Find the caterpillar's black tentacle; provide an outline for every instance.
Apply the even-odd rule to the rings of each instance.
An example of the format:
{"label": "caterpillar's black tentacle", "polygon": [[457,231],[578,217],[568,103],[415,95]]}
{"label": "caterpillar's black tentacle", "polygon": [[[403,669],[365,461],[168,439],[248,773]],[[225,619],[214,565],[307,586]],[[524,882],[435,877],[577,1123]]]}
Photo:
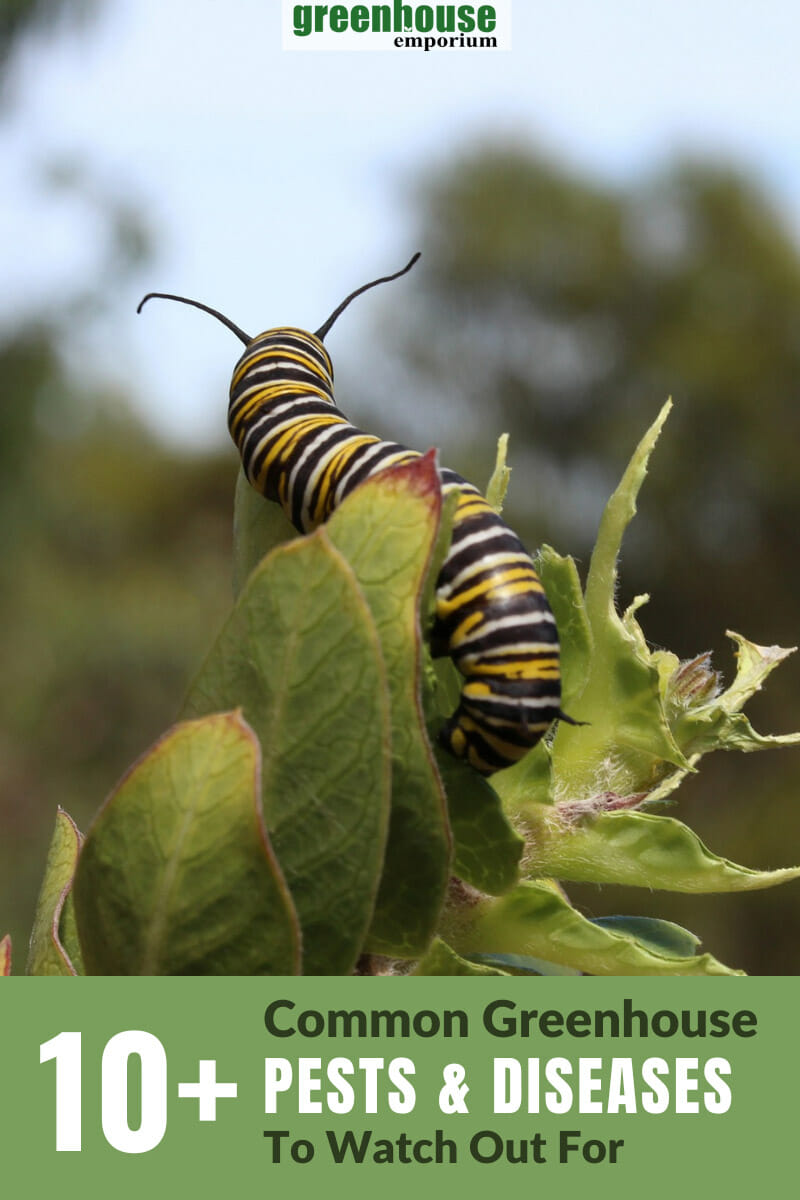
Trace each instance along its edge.
{"label": "caterpillar's black tentacle", "polygon": [[213,316],[229,328],[246,346],[252,341],[251,337],[243,332],[236,324],[217,310],[198,301],[177,295],[158,292],[150,292],[144,296],[137,307],[137,313],[141,313],[144,304],[152,298],[161,298],[180,302],[198,308]]}
{"label": "caterpillar's black tentacle", "polygon": [[410,271],[420,256],[420,252],[416,252],[405,267],[393,274],[372,281],[358,288],[346,297],[316,332],[315,336],[322,342],[332,326],[351,301],[368,290],[382,283],[393,281]]}

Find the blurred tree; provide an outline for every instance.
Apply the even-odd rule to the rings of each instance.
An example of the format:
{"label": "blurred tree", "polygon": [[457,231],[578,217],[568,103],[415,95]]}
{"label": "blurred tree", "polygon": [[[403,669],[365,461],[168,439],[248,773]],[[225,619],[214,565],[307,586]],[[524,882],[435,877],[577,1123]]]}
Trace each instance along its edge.
{"label": "blurred tree", "polygon": [[[174,719],[185,689],[230,604],[230,518],[236,454],[186,457],[165,450],[133,419],[128,397],[97,379],[74,378],[62,350],[152,253],[153,237],[129,188],[112,188],[78,160],[50,163],[38,177],[49,203],[78,202],[92,210],[94,259],[89,269],[46,307],[0,332],[0,376],[5,384],[0,409],[0,660],[4,668],[0,695],[0,929],[13,933],[15,970],[24,969],[27,938],[57,805],[65,806],[83,829],[120,774]],[[49,28],[57,19],[88,15],[96,6],[87,0],[13,0],[0,14],[0,65],[7,80],[9,62],[34,29]]]}
{"label": "blurred tree", "polygon": [[0,370],[5,386],[0,412],[0,523],[4,548],[0,560],[0,653],[4,682],[0,698],[0,924],[12,933],[18,970],[23,965],[32,912],[57,805],[65,807],[83,829],[121,772],[173,721],[185,689],[230,604],[230,518],[236,455],[182,456],[161,447],[133,419],[127,397],[103,385],[71,378],[59,349],[81,317],[102,303],[102,296],[139,260],[140,239],[124,239],[130,225],[117,222],[113,204],[99,205],[109,227],[107,260],[99,267],[105,288],[82,279],[73,298],[59,301],[60,314],[0,336]]}
{"label": "blurred tree", "polygon": [[[230,514],[235,465],[230,456],[184,458],[164,450],[128,416],[123,396],[100,393],[89,396],[72,393],[75,402],[25,431],[12,454],[16,483],[0,492],[4,548],[0,570],[0,653],[4,681],[0,700],[0,919],[13,933],[20,967],[57,804],[66,808],[83,829],[121,772],[174,720],[185,689],[230,604]],[[32,411],[37,390],[64,400],[71,389],[44,338],[36,360],[32,344],[0,347],[0,371],[21,408]]]}
{"label": "blurred tree", "polygon": [[[684,161],[624,190],[600,186],[539,158],[529,147],[492,145],[431,172],[417,188],[422,267],[413,304],[385,297],[393,317],[383,337],[394,359],[375,379],[404,377],[426,429],[401,433],[424,445],[437,421],[446,461],[479,482],[487,476],[495,434],[509,429],[512,482],[506,515],[532,547],[545,540],[587,562],[600,510],[633,446],[668,394],[677,402],[653,461],[622,563],[623,604],[643,590],[654,597],[641,618],[650,638],[686,657],[709,647],[730,676],[730,649],[722,631],[730,626],[763,643],[797,643],[800,578],[796,535],[800,507],[800,254],[778,213],[751,179],[727,167]],[[790,753],[757,761],[715,756],[688,790],[693,822],[721,853],[763,866],[800,861],[800,815],[797,810],[798,757]],[[799,971],[800,895],[796,886],[746,900],[702,903],[709,939],[728,959],[757,971]],[[754,706],[755,722],[777,732],[800,727],[800,664],[793,659]],[[631,904],[630,896],[589,891],[585,899],[595,909]],[[765,914],[756,941],[741,942],[757,908]],[[675,897],[674,916],[686,918],[687,904]],[[474,447],[479,440],[485,456],[478,467]]]}
{"label": "blurred tree", "polygon": [[[463,427],[465,414],[480,413],[480,429],[510,428],[518,473],[510,501],[534,516],[538,538],[544,535],[585,553],[592,543],[597,502],[608,493],[625,450],[667,394],[677,405],[649,487],[648,529],[629,550],[637,570],[642,546],[656,536],[660,553],[648,556],[648,577],[654,592],[705,564],[735,597],[730,619],[753,618],[752,597],[741,588],[742,571],[756,570],[776,634],[791,635],[795,620],[782,543],[800,498],[796,448],[800,437],[800,254],[765,198],[740,174],[697,164],[681,164],[625,192],[604,191],[518,149],[477,154],[428,181],[421,190],[424,268],[430,291],[412,309],[394,306],[400,353],[422,378],[422,391],[439,396],[443,377],[449,380],[444,397],[455,428]],[[716,614],[704,613],[691,632],[714,638]]]}

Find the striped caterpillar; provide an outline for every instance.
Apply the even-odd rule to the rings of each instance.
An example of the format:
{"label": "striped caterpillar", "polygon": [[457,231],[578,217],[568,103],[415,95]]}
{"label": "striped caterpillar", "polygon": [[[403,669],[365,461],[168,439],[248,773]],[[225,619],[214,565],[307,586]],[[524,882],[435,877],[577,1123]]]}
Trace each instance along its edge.
{"label": "striped caterpillar", "polygon": [[[536,744],[555,718],[567,719],[560,710],[559,644],[555,621],[534,565],[523,545],[476,488],[450,469],[439,469],[443,495],[457,493],[451,545],[437,580],[435,618],[430,647],[434,656],[449,655],[464,679],[458,707],[439,733],[441,744],[484,776],[514,763]],[[348,295],[314,334],[294,327],[281,327],[250,337],[224,315],[197,301],[166,293],[147,293],[137,311],[152,297],[188,303],[216,317],[241,339],[246,348],[233,370],[227,423],[250,484],[263,496],[280,504],[294,527],[304,534],[321,524],[359,483],[385,468],[420,457],[419,453],[356,429],[334,404],[332,363],[323,342],[332,325],[354,298],[373,286],[404,276],[418,259],[417,253],[402,270],[364,285]]]}

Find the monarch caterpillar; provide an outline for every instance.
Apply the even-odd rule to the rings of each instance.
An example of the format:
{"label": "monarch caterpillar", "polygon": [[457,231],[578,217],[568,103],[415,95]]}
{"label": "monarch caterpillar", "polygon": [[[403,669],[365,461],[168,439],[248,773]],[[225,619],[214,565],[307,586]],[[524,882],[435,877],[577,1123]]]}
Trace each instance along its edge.
{"label": "monarch caterpillar", "polygon": [[[560,710],[559,644],[555,621],[534,565],[523,545],[476,488],[450,469],[439,469],[443,495],[457,493],[451,545],[438,577],[431,649],[433,656],[449,655],[464,678],[459,705],[440,732],[440,743],[485,776],[517,761],[536,744],[555,718],[569,719]],[[361,481],[388,467],[420,457],[419,453],[356,429],[334,404],[333,367],[323,341],[333,324],[354,298],[370,288],[406,274],[420,256],[416,253],[404,269],[364,285],[348,295],[314,334],[295,327],[278,327],[252,338],[221,313],[197,301],[166,293],[147,293],[136,312],[152,297],[188,303],[218,318],[247,348],[234,367],[227,423],[249,482],[265,497],[280,504],[294,527],[305,534],[321,524]]]}

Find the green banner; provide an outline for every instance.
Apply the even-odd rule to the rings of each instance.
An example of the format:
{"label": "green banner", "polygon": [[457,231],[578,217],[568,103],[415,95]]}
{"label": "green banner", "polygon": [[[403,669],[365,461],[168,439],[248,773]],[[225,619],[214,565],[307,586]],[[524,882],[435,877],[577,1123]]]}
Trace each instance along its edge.
{"label": "green banner", "polygon": [[178,1185],[192,1196],[209,1197],[247,1185],[293,1197],[323,1188],[329,1194],[398,1196],[408,1185],[426,1197],[449,1187],[468,1197],[498,1185],[520,1195],[543,1185],[563,1196],[632,1194],[637,1185],[653,1196],[713,1184],[732,1196],[749,1195],[765,1176],[791,1167],[795,1118],[790,1069],[799,986],[791,979],[575,979],[340,979],[254,978],[28,979],[11,977],[0,984],[3,1033],[0,1075],[4,1183],[9,1195],[34,1194],[49,1186],[68,1196],[99,1194],[100,1186],[123,1198]]}

